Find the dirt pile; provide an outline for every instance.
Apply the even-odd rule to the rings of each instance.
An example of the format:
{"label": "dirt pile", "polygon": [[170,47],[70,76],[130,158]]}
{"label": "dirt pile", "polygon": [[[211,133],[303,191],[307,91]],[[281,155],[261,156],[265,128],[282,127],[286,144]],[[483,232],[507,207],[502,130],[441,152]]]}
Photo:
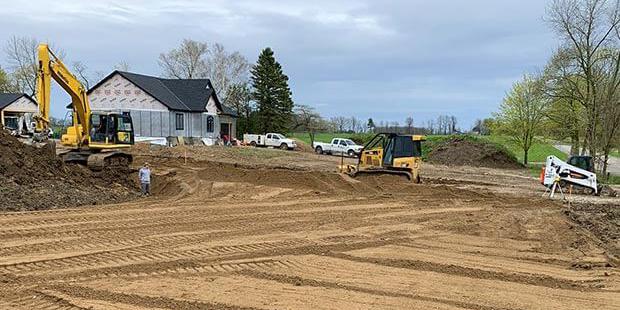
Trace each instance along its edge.
{"label": "dirt pile", "polygon": [[484,167],[506,169],[517,169],[523,167],[515,158],[505,150],[493,144],[471,139],[457,137],[436,145],[428,155],[428,161],[432,163],[441,164],[451,166],[465,166]]}
{"label": "dirt pile", "polygon": [[60,208],[73,206],[112,203],[124,201],[136,196],[137,186],[132,179],[131,171],[112,171],[106,170],[95,173],[85,167],[65,164],[49,148],[39,148],[24,144],[4,131],[0,130],[0,210],[18,211]]}

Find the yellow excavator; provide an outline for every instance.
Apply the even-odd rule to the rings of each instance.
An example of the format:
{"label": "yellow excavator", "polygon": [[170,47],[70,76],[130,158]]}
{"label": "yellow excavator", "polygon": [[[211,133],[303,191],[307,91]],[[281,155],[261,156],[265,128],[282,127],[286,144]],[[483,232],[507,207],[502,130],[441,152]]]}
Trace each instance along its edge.
{"label": "yellow excavator", "polygon": [[132,155],[121,151],[130,147],[134,142],[134,134],[131,116],[114,112],[92,112],[85,87],[82,84],[50,49],[47,44],[39,44],[38,49],[38,65],[36,98],[39,106],[39,112],[34,118],[36,123],[35,134],[35,139],[40,141],[46,139],[50,130],[50,101],[51,79],[55,80],[71,97],[72,115],[72,123],[61,137],[61,144],[69,150],[60,154],[65,162],[71,162],[85,164],[93,170],[100,170],[107,166],[128,166],[132,161]]}
{"label": "yellow excavator", "polygon": [[340,165],[340,173],[346,173],[353,177],[363,174],[387,174],[404,176],[409,180],[416,183],[420,183],[420,170],[422,162],[422,152],[421,143],[426,140],[425,136],[417,135],[403,135],[392,133],[379,133],[372,138],[369,142],[365,144],[359,157],[357,165]]}

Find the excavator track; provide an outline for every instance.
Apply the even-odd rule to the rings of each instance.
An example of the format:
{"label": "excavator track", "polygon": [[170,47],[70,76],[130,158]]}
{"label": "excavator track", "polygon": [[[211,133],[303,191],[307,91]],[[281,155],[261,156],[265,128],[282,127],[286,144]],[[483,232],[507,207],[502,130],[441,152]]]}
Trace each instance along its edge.
{"label": "excavator track", "polygon": [[71,151],[61,154],[61,156],[66,163],[75,163],[87,166],[91,170],[96,171],[100,171],[106,168],[128,168],[134,159],[131,154],[118,151],[93,153],[88,151]]}
{"label": "excavator track", "polygon": [[116,151],[114,152],[110,152],[91,154],[87,160],[87,164],[88,168],[94,171],[100,171],[106,168],[127,168],[132,162],[132,155],[125,153]]}

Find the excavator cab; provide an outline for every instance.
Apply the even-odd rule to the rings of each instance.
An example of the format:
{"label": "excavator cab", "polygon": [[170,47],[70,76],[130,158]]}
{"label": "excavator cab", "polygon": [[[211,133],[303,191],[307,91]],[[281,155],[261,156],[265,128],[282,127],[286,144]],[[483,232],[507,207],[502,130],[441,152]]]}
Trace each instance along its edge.
{"label": "excavator cab", "polygon": [[362,151],[357,166],[351,165],[341,168],[341,172],[345,172],[354,177],[360,174],[386,174],[401,175],[406,177],[413,182],[420,183],[420,178],[419,173],[422,161],[422,157],[421,142],[426,140],[424,136],[418,135],[403,135],[392,133],[379,133],[372,138],[364,147]]}
{"label": "excavator cab", "polygon": [[91,124],[90,125],[91,130],[89,138],[89,148],[107,148],[111,146],[114,148],[122,148],[124,145],[129,146],[134,143],[134,137],[132,120],[130,116],[116,113],[92,113],[90,120]]}
{"label": "excavator cab", "polygon": [[[92,112],[90,116],[90,130],[88,138],[88,147],[91,149],[115,149],[129,147],[134,143],[134,135],[132,119],[130,115],[108,112]],[[61,143],[66,146],[73,147],[78,147],[80,143],[78,133],[83,131],[82,127],[77,117],[73,116],[73,124],[67,127],[67,132],[61,136]],[[77,126],[73,125],[77,123]]]}

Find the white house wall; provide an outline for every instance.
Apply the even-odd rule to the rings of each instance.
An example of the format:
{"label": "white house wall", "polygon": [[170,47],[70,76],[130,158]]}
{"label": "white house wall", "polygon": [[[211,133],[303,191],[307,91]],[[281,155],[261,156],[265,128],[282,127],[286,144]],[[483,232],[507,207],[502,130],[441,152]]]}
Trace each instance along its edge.
{"label": "white house wall", "polygon": [[206,108],[207,113],[212,114],[217,114],[218,110],[213,96],[211,96],[208,101]]}
{"label": "white house wall", "polygon": [[156,111],[168,111],[168,108],[150,95],[142,90],[131,82],[117,73],[100,86],[90,92],[89,99],[91,105],[91,109],[97,111],[126,109]]}
{"label": "white house wall", "polygon": [[29,113],[37,113],[38,111],[38,106],[32,101],[26,97],[24,95],[3,109],[4,112],[8,112]]}

